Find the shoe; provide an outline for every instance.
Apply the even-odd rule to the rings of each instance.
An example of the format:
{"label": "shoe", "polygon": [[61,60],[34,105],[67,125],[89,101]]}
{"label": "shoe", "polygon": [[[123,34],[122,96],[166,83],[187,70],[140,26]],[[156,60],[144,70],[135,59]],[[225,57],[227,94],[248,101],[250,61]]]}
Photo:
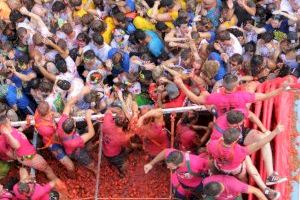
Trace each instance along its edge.
{"label": "shoe", "polygon": [[279,194],[281,193],[277,191],[267,187],[264,192],[264,193],[269,200],[277,200],[279,199],[281,194]]}
{"label": "shoe", "polygon": [[273,173],[273,174],[268,177],[267,176],[266,185],[269,186],[273,185],[284,182],[288,180],[286,177],[280,177],[278,173],[276,172]]}

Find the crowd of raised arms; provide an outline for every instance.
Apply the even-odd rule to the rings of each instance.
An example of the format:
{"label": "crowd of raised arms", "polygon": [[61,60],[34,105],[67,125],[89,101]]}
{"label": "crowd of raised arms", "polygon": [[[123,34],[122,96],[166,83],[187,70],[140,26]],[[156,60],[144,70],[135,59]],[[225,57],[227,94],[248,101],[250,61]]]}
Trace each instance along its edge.
{"label": "crowd of raised arms", "polygon": [[[28,126],[13,127],[11,122],[34,120],[34,128],[43,149],[49,151],[71,174],[79,164],[97,175],[96,160],[90,158],[86,143],[98,137],[100,132],[92,119],[92,114],[102,114],[102,153],[121,178],[126,176],[126,160],[129,152],[141,148],[150,159],[144,166],[145,173],[150,173],[154,165],[164,160],[167,168],[174,170],[171,178],[174,199],[198,199],[235,200],[242,199],[242,193],[251,193],[261,200],[275,200],[280,198],[280,192],[270,188],[288,179],[274,170],[270,141],[286,129],[280,122],[274,130],[268,130],[256,115],[249,110],[252,103],[269,99],[288,91],[300,75],[300,0],[104,0],[0,0],[0,152],[1,164],[14,163],[20,166],[19,180],[7,187],[0,186],[0,199],[42,200],[55,199],[67,199],[68,188],[47,163],[47,157],[39,154],[32,141],[32,132]],[[175,123],[175,143],[171,145],[170,133],[165,129],[171,120],[164,120],[163,109],[188,106],[193,104],[206,106],[213,119],[207,126],[199,126],[199,112],[194,110],[183,113]],[[267,93],[255,93],[257,87],[264,81],[289,76],[277,89]],[[249,155],[259,150],[268,177],[263,181]],[[29,172],[30,167],[46,175],[50,182],[46,184],[38,183]],[[86,123],[80,126],[72,116],[84,116]],[[248,119],[259,128],[251,129],[243,122]],[[257,188],[248,184],[248,176],[254,178]],[[134,142],[133,137],[140,139]]]}

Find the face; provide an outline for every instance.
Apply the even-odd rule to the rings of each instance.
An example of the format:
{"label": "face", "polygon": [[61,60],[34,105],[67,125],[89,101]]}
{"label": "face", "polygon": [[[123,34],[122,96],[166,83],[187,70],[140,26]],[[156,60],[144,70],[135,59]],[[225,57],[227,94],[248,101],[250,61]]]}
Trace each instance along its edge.
{"label": "face", "polygon": [[239,62],[231,61],[229,63],[230,68],[230,72],[234,72],[239,70],[241,67],[242,66],[237,63]]}
{"label": "face", "polygon": [[171,170],[175,170],[179,167],[173,163],[167,163],[167,168]]}
{"label": "face", "polygon": [[180,31],[185,34],[187,34],[189,31],[188,25],[187,24],[184,24],[180,25]]}
{"label": "face", "polygon": [[278,20],[272,19],[271,22],[271,26],[274,28],[279,28],[280,22]]}
{"label": "face", "polygon": [[234,128],[241,129],[241,125],[242,126],[244,121],[239,122],[241,123],[233,124],[228,124],[229,128]]}

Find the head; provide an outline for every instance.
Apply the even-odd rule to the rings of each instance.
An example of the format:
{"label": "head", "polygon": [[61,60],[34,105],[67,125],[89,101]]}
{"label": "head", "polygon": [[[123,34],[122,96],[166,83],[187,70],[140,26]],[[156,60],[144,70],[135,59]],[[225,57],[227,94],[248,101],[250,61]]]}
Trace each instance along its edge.
{"label": "head", "polygon": [[113,18],[115,25],[120,27],[124,27],[126,23],[126,16],[123,14],[125,13],[119,12],[117,13],[114,15],[113,14]]}
{"label": "head", "polygon": [[38,46],[42,46],[43,44],[43,38],[41,34],[39,33],[35,33],[33,36],[33,40],[34,44]]}
{"label": "head", "polygon": [[19,182],[18,185],[18,192],[22,194],[28,194],[30,191],[30,187],[28,183],[23,182]]}
{"label": "head", "polygon": [[140,43],[146,44],[145,43],[146,37],[146,33],[143,31],[139,29],[138,29],[134,32],[134,36],[136,40]]}
{"label": "head", "polygon": [[43,102],[40,102],[37,108],[38,113],[42,116],[46,116],[50,111],[50,107],[48,103],[45,101],[41,101]]}
{"label": "head", "polygon": [[90,39],[88,35],[84,32],[82,32],[78,34],[76,40],[77,43],[79,47],[83,47],[87,45],[89,43]]}
{"label": "head", "polygon": [[117,42],[122,42],[123,40],[125,35],[125,31],[121,29],[115,29],[113,33],[114,40]]}
{"label": "head", "polygon": [[40,86],[39,84],[39,89],[41,93],[41,94],[43,97],[44,98],[48,97],[51,92],[52,92],[53,88],[53,84],[47,81],[41,81]]}
{"label": "head", "polygon": [[92,64],[95,63],[96,57],[96,56],[93,50],[90,50],[86,51],[83,55],[83,61],[84,63],[90,65],[88,64]]}
{"label": "head", "polygon": [[66,7],[64,3],[61,1],[55,1],[53,5],[52,6],[52,11],[55,12],[59,13],[60,12],[64,11]]}
{"label": "head", "polygon": [[14,23],[22,22],[25,18],[20,12],[19,10],[12,10],[9,17],[10,21]]}
{"label": "head", "polygon": [[183,49],[180,53],[180,55],[183,66],[188,66],[190,65],[192,60],[191,51],[190,49]]}
{"label": "head", "polygon": [[88,13],[84,15],[83,15],[81,19],[82,25],[87,26],[89,26],[94,20],[94,18],[92,14]]}
{"label": "head", "polygon": [[231,73],[234,72],[235,72],[241,69],[242,67],[243,61],[243,57],[242,55],[235,53],[237,54],[233,54],[229,59],[229,68]]}
{"label": "head", "polygon": [[273,15],[271,18],[270,23],[273,28],[279,28],[280,26],[281,16],[279,15]]}
{"label": "head", "polygon": [[122,53],[118,52],[114,54],[112,58],[112,61],[113,65],[120,65],[122,61],[123,57]]}
{"label": "head", "polygon": [[204,75],[208,77],[210,79],[214,78],[214,77],[217,73],[219,69],[219,63],[217,61],[211,60],[207,60],[203,65],[202,71]]}
{"label": "head", "polygon": [[182,121],[182,123],[187,124],[194,124],[198,122],[199,116],[199,112],[193,111],[189,111],[186,113],[184,113]]}
{"label": "head", "polygon": [[105,32],[105,31],[107,27],[107,26],[103,21],[99,20],[94,20],[93,23],[92,21],[90,26],[93,31],[99,33],[97,34],[101,33]]}
{"label": "head", "polygon": [[231,40],[230,33],[227,31],[219,31],[221,32],[217,33],[217,38],[215,39],[224,45],[226,45],[226,46],[231,44]]}
{"label": "head", "polygon": [[251,42],[246,43],[244,46],[245,49],[245,53],[249,54],[249,55],[253,56],[256,50],[256,44],[255,43],[251,41]]}
{"label": "head", "polygon": [[116,113],[116,115],[114,121],[116,125],[116,126],[124,128],[125,127],[127,127],[128,123],[128,118],[127,120],[125,113],[121,110],[123,109],[119,109]]}
{"label": "head", "polygon": [[99,71],[95,71],[91,73],[89,77],[89,81],[93,84],[98,84],[102,81],[103,77],[102,75]]}
{"label": "head", "polygon": [[30,60],[29,55],[25,53],[22,53],[21,55],[17,57],[18,67],[20,70],[26,70],[29,68],[29,64],[28,66]]}
{"label": "head", "polygon": [[74,132],[76,128],[75,120],[72,118],[68,118],[63,122],[62,126],[63,130],[66,134],[70,134]]}
{"label": "head", "polygon": [[156,23],[155,26],[157,30],[163,33],[168,32],[169,28],[165,23],[166,22],[162,22],[160,21]]}
{"label": "head", "polygon": [[259,55],[254,55],[251,59],[250,63],[251,71],[252,76],[257,76],[261,71],[263,69],[265,65],[263,56]]}
{"label": "head", "polygon": [[189,28],[187,23],[187,19],[183,17],[178,17],[174,22],[175,27],[179,29],[180,31],[181,32],[185,34],[187,34],[189,32]]}
{"label": "head", "polygon": [[167,168],[172,169],[170,170],[174,170],[177,169],[180,165],[181,164],[182,164],[184,160],[184,156],[182,152],[176,150],[172,152],[167,156],[166,160]]}
{"label": "head", "polygon": [[18,38],[24,43],[25,41],[29,39],[29,35],[27,30],[25,28],[21,27],[19,29],[18,27],[17,34]]}
{"label": "head", "polygon": [[217,0],[203,0],[202,3],[203,7],[207,10],[208,10],[215,7],[217,4]]}
{"label": "head", "polygon": [[290,44],[291,45],[289,41],[286,39],[285,39],[280,42],[280,46],[281,50],[285,53],[291,50]]}
{"label": "head", "polygon": [[71,83],[70,82],[66,80],[61,79],[57,81],[56,84],[58,87],[59,88],[64,91],[68,91],[71,87]]}
{"label": "head", "polygon": [[168,10],[173,9],[171,8],[175,5],[173,0],[161,0],[160,3],[160,7],[162,7]]}
{"label": "head", "polygon": [[223,78],[223,86],[226,90],[230,92],[235,90],[239,83],[238,78],[236,75],[228,74],[226,74]]}
{"label": "head", "polygon": [[213,28],[213,24],[212,23],[208,18],[204,17],[203,18],[202,16],[201,21],[197,22],[196,23],[197,30],[200,32],[206,32],[212,29]]}
{"label": "head", "polygon": [[220,195],[223,189],[222,184],[218,182],[211,182],[209,183],[204,186],[204,190],[203,192],[205,196],[213,198],[219,197],[217,196]]}
{"label": "head", "polygon": [[169,99],[172,100],[172,99],[176,99],[179,95],[180,94],[179,91],[178,86],[177,88],[176,84],[172,83],[168,83],[165,88],[166,91]]}
{"label": "head", "polygon": [[71,0],[69,1],[71,6],[76,10],[80,10],[82,7],[82,0]]}
{"label": "head", "polygon": [[236,140],[238,140],[241,133],[239,129],[233,128],[228,128],[228,129],[224,131],[223,135],[224,143],[227,145],[231,145],[236,142],[238,141]]}
{"label": "head", "polygon": [[236,110],[230,110],[230,111],[226,113],[226,117],[229,127],[233,128],[237,128],[241,126],[243,123],[245,118],[244,114],[240,111]]}
{"label": "head", "polygon": [[93,33],[92,37],[93,41],[98,47],[102,47],[104,44],[104,40],[102,36],[103,35],[101,35],[98,33]]}
{"label": "head", "polygon": [[71,24],[69,23],[65,23],[62,27],[61,29],[62,31],[63,32],[67,35],[71,35],[73,32],[73,28]]}
{"label": "head", "polygon": [[57,59],[55,62],[55,65],[57,69],[60,73],[66,73],[68,71],[66,62],[63,58],[59,58],[61,59]]}
{"label": "head", "polygon": [[268,43],[272,41],[274,37],[274,33],[270,31],[263,33],[261,37],[261,39],[265,42],[263,43]]}

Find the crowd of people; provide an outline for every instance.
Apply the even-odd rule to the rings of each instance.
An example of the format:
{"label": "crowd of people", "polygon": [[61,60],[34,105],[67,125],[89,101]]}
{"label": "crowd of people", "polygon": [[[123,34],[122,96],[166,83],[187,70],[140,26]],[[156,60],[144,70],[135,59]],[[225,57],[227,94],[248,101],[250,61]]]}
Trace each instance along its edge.
{"label": "crowd of people", "polygon": [[[89,151],[98,143],[93,140],[102,134],[103,155],[115,169],[120,177],[126,176],[126,157],[132,151],[144,151],[150,160],[144,167],[145,174],[150,172],[154,165],[164,160],[167,167],[173,171],[171,179],[174,199],[200,199],[233,200],[242,199],[242,193],[254,194],[260,200],[278,200],[281,193],[270,187],[288,180],[285,176],[277,173],[273,166],[272,149],[270,143],[274,137],[285,130],[281,123],[271,132],[250,109],[252,103],[272,98],[292,88],[293,81],[300,76],[300,0],[114,0],[0,0],[0,157],[2,166],[15,164],[20,166],[20,178],[13,184],[0,188],[0,199],[26,199],[39,200],[65,198],[68,188],[47,163],[47,158],[38,152],[42,149],[48,151],[70,172],[70,179],[77,165],[85,166],[91,173],[97,174],[96,160],[90,158]],[[171,134],[167,129],[171,120],[165,120],[163,109],[195,105],[205,105],[213,119],[207,126],[199,125],[199,111],[194,110],[183,113],[175,123],[175,141],[172,145]],[[270,93],[255,93],[257,87],[264,81],[286,76],[295,77],[289,79]],[[249,155],[260,150],[267,174],[266,180],[262,179]],[[32,174],[28,172],[29,167],[45,174],[50,182],[44,185],[37,183]],[[14,127],[11,122],[28,121],[26,126]],[[85,123],[75,122],[73,116],[84,116]],[[248,175],[254,179],[257,187],[248,184]],[[92,114],[103,114],[102,118],[92,121]],[[251,129],[246,120],[258,126],[259,130]],[[30,120],[34,120],[34,128],[30,127]]]}

